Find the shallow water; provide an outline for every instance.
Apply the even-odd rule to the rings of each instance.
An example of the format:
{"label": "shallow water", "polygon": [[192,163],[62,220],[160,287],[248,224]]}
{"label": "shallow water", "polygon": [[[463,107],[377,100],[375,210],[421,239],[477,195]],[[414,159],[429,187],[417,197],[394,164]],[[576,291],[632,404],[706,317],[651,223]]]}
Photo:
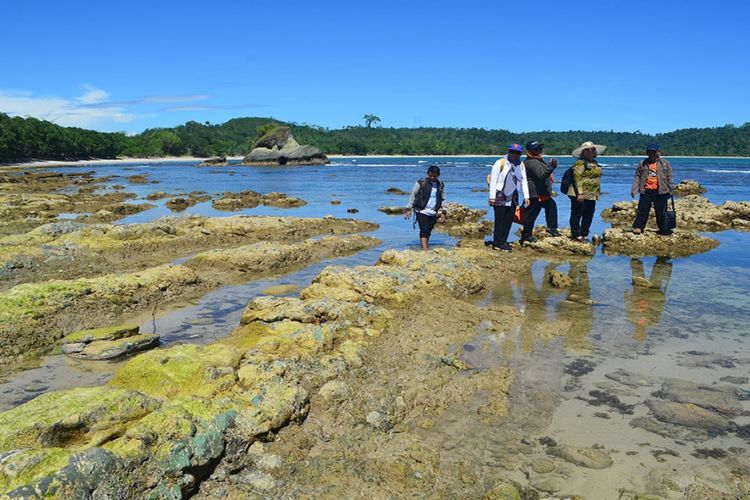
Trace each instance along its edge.
{"label": "shallow water", "polygon": [[[482,450],[488,467],[512,468],[535,454],[543,455],[535,439],[544,435],[573,446],[601,445],[612,452],[616,465],[603,471],[573,469],[556,473],[568,491],[592,491],[599,498],[612,498],[613,484],[626,491],[643,489],[645,471],[663,466],[698,471],[709,477],[721,469],[719,461],[692,457],[695,448],[748,448],[747,439],[731,433],[698,443],[681,443],[630,426],[630,420],[647,412],[643,403],[660,384],[631,390],[604,377],[619,368],[659,378],[674,377],[713,385],[726,376],[750,377],[750,251],[750,233],[728,231],[712,234],[722,245],[704,254],[679,259],[631,258],[598,254],[594,258],[550,264],[540,260],[532,268],[532,272],[509,283],[502,276],[479,301],[485,304],[512,304],[527,312],[525,322],[515,331],[491,334],[480,324],[475,341],[456,347],[476,368],[510,365],[515,373],[509,419],[488,435],[478,433],[453,447],[455,453]],[[85,166],[100,175],[121,175],[109,181],[137,194],[140,203],[149,193],[205,191],[211,194],[249,189],[261,192],[279,191],[305,199],[309,205],[296,209],[261,207],[237,212],[217,212],[208,201],[189,208],[182,213],[218,216],[238,214],[353,217],[381,224],[372,234],[384,241],[380,247],[347,257],[319,263],[287,275],[216,289],[194,303],[157,315],[154,324],[164,343],[184,342],[206,343],[229,333],[236,326],[247,302],[270,286],[280,284],[305,286],[328,264],[369,265],[387,248],[417,248],[417,233],[410,222],[377,211],[378,206],[405,205],[408,197],[384,193],[390,186],[408,191],[430,163],[441,165],[448,199],[475,208],[488,208],[483,190],[491,158],[337,158],[330,165],[311,167],[199,167],[182,163]],[[45,359],[42,368],[27,371],[0,386],[0,409],[11,407],[42,392],[70,386],[103,384],[118,363],[82,363],[55,356]],[[677,181],[690,177],[704,185],[711,202],[750,200],[750,185],[737,182],[750,172],[750,159],[671,159]],[[604,157],[603,189],[607,192],[598,204],[598,212],[617,201],[628,199],[636,158]],[[469,408],[455,408],[434,431],[438,433],[452,429],[472,429],[476,413]],[[589,391],[606,391],[635,406],[634,415],[624,415],[610,407],[592,406]],[[553,267],[572,276],[577,284],[570,290],[557,290],[546,284],[543,275]],[[157,208],[129,216],[119,223],[145,222],[172,213],[160,199]],[[660,282],[657,289],[637,289],[631,284],[636,275]],[[558,198],[560,227],[568,226],[569,201]],[[141,174],[159,183],[129,185],[124,177]],[[582,358],[592,370],[578,375],[568,366]],[[435,232],[432,244],[452,246],[456,239]],[[563,336],[554,335],[560,321],[571,323],[571,331]],[[596,217],[591,232],[600,232],[609,226]],[[143,317],[142,331],[155,329],[150,317]],[[735,417],[737,425],[750,425],[750,417]],[[561,157],[560,174],[573,160]],[[652,453],[667,448],[680,456]],[[748,455],[731,456],[746,465]],[[537,326],[547,320],[548,332]],[[350,207],[360,210],[355,214],[346,213]],[[340,205],[330,205],[332,199],[342,200]]]}

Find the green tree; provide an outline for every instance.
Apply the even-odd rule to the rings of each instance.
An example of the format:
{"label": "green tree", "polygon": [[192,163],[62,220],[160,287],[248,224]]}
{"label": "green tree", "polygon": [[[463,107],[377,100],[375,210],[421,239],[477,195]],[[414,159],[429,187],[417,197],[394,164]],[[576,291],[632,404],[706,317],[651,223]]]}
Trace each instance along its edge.
{"label": "green tree", "polygon": [[363,117],[364,121],[365,120],[367,128],[371,128],[372,124],[375,123],[380,123],[381,119],[377,116],[372,114],[365,114]]}

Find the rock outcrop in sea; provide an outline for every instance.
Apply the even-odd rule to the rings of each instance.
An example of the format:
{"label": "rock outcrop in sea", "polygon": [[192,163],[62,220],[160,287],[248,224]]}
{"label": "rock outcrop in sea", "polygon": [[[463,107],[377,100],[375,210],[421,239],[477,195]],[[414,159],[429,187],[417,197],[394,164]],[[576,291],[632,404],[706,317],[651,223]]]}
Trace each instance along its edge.
{"label": "rock outcrop in sea", "polygon": [[325,164],[329,162],[328,158],[320,149],[310,145],[300,145],[294,138],[289,127],[278,127],[261,138],[256,142],[251,152],[243,160],[243,165],[267,166],[290,165],[314,165]]}
{"label": "rock outcrop in sea", "polygon": [[[721,231],[729,229],[744,230],[750,230],[750,202],[746,201],[735,202],[727,201],[721,205],[715,205],[706,198],[699,195],[689,195],[674,201],[678,228],[702,231]],[[635,218],[638,201],[628,202],[615,202],[611,207],[604,210],[601,215],[602,219],[616,227],[631,226]],[[650,211],[647,227],[656,227],[654,211]],[[668,206],[671,210],[671,201]]]}

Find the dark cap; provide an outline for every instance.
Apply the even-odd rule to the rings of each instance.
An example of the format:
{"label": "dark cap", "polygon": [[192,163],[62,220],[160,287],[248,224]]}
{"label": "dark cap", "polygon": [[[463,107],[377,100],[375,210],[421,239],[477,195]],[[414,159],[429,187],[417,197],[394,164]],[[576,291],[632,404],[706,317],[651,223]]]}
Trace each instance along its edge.
{"label": "dark cap", "polygon": [[661,150],[658,144],[656,143],[651,143],[647,146],[646,150],[649,151],[659,151]]}
{"label": "dark cap", "polygon": [[543,149],[544,144],[537,142],[539,141],[528,141],[525,146],[527,151],[530,150],[534,151]]}

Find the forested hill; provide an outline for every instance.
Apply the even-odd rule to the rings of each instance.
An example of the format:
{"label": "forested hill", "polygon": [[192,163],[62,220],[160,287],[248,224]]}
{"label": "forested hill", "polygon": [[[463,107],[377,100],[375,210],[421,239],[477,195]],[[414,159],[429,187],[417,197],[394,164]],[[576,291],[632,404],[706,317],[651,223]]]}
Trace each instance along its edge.
{"label": "forested hill", "polygon": [[10,117],[0,112],[0,163],[32,159],[55,160],[95,158],[136,157],[239,155],[247,154],[255,140],[277,124],[290,126],[297,141],[302,144],[313,144],[329,154],[453,155],[458,154],[500,154],[510,142],[524,143],[532,138],[545,143],[547,154],[567,154],[585,140],[589,140],[608,146],[607,155],[642,155],[646,143],[659,142],[665,155],[750,156],[750,122],[740,126],[729,125],[716,128],[686,129],[654,135],[637,132],[575,131],[548,131],[516,133],[505,130],[489,130],[478,128],[395,128],[354,126],[341,129],[329,129],[278,121],[271,118],[236,118],[221,124],[200,123],[192,121],[173,128],[149,129],[135,136],[128,136],[122,133],[104,133],[77,128],[62,127],[49,122],[31,118]]}

